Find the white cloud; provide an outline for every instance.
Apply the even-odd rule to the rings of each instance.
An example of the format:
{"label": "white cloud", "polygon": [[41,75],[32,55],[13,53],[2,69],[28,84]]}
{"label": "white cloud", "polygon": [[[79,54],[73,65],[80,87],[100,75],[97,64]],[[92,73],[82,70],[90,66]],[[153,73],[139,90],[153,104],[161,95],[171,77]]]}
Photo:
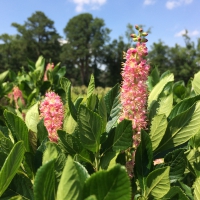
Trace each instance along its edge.
{"label": "white cloud", "polygon": [[155,3],[157,1],[153,0],[144,0],[144,3],[142,4],[146,5],[150,5]]}
{"label": "white cloud", "polygon": [[97,9],[101,6],[106,3],[107,0],[73,0],[73,1],[76,5],[76,12],[83,12],[84,10],[84,6],[86,5],[90,7],[88,8],[95,10],[93,9]]}
{"label": "white cloud", "polygon": [[[193,30],[195,31],[188,31],[187,35],[188,33],[188,37],[189,35],[190,37],[199,35],[200,33],[198,30]],[[177,37],[182,37],[186,32],[186,30],[181,30],[181,31],[175,34],[174,36]]]}
{"label": "white cloud", "polygon": [[184,5],[189,4],[193,2],[193,0],[168,0],[166,3],[166,5],[167,9],[171,9],[170,10],[175,8],[176,7]]}

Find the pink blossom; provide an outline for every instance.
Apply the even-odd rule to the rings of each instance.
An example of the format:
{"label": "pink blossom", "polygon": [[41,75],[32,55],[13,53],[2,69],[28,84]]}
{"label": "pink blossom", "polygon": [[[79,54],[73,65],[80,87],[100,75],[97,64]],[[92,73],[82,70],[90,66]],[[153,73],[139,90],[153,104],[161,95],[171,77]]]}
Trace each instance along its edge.
{"label": "pink blossom", "polygon": [[58,140],[57,130],[62,128],[63,121],[64,117],[64,107],[60,97],[56,94],[53,92],[49,92],[45,94],[45,97],[43,101],[41,102],[40,107],[40,117],[43,118],[44,118],[44,124],[47,129],[49,136],[50,141],[55,142],[59,141]]}
{"label": "pink blossom", "polygon": [[54,67],[54,63],[48,63],[46,67],[46,69],[43,80],[46,81],[48,80],[47,73],[48,70],[52,70]]}
{"label": "pink blossom", "polygon": [[[18,109],[19,108],[18,101],[20,99],[22,104],[25,105],[25,101],[23,97],[22,92],[19,88],[20,87],[15,86],[13,89],[13,90],[12,94],[15,102],[15,107]],[[9,96],[11,96],[10,93]]]}
{"label": "pink blossom", "polygon": [[148,77],[149,71],[150,66],[146,62],[145,57],[148,53],[147,48],[145,43],[141,43],[137,42],[136,48],[130,48],[125,55],[126,61],[123,65],[122,72],[122,76],[123,80],[121,88],[121,93],[122,113],[119,120],[127,119],[132,120],[132,126],[135,132],[133,136],[134,146],[137,147],[140,141],[140,137],[141,129],[145,129],[147,125],[146,116],[146,105],[148,92],[146,82]]}

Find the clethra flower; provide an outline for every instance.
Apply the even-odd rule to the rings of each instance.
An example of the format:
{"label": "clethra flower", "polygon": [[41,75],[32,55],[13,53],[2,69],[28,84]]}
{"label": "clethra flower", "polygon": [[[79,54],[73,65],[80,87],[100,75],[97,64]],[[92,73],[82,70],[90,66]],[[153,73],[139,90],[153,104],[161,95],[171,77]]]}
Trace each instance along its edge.
{"label": "clethra flower", "polygon": [[[22,105],[25,105],[25,101],[23,97],[22,92],[19,88],[20,87],[15,86],[13,89],[12,96],[13,94],[13,98],[15,102],[15,107],[18,109],[19,108],[18,101],[20,98]],[[10,93],[9,96],[11,96]]]}
{"label": "clethra flower", "polygon": [[[148,53],[148,51],[145,43],[147,40],[141,36],[147,36],[143,34],[143,30],[140,30],[138,37],[132,34],[133,40],[139,42],[136,44],[136,48],[132,48],[128,49],[127,53],[125,53],[124,57],[127,61],[123,64],[122,73],[122,77],[123,81],[121,87],[121,97],[122,111],[121,115],[119,119],[121,121],[124,119],[128,119],[132,121],[133,135],[133,146],[136,150],[140,142],[140,138],[141,130],[147,128],[146,111],[146,106],[148,94],[146,81],[148,77],[150,66],[146,63],[145,57]],[[135,150],[131,155],[131,156],[127,161],[126,165],[127,171],[130,177],[133,177],[133,171],[135,159]],[[136,29],[139,30],[139,26],[136,26]]]}
{"label": "clethra flower", "polygon": [[140,141],[140,137],[141,129],[145,129],[147,125],[146,117],[146,113],[147,91],[147,87],[146,83],[150,67],[146,62],[144,58],[147,54],[147,48],[145,43],[137,43],[136,48],[130,48],[125,55],[126,61],[123,65],[122,76],[123,80],[121,88],[121,101],[123,109],[122,114],[120,118],[120,121],[126,118],[127,119],[132,120],[132,126],[135,133],[133,136],[134,142],[134,146],[137,147]]}
{"label": "clethra flower", "polygon": [[58,143],[58,139],[57,130],[62,128],[63,121],[64,117],[64,107],[60,97],[56,94],[53,92],[49,92],[45,94],[45,97],[43,101],[41,102],[40,107],[40,117],[43,118],[44,118],[44,124],[47,129],[50,141]]}
{"label": "clethra flower", "polygon": [[47,67],[46,65],[46,70],[44,76],[43,81],[47,81],[48,80],[47,73],[48,70],[52,70],[54,68],[54,64],[52,63],[48,63]]}

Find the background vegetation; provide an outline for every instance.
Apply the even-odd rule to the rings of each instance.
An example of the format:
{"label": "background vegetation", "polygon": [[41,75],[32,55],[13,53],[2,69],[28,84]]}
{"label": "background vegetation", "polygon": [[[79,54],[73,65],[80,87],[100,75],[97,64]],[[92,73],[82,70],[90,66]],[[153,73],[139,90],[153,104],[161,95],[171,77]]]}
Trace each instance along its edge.
{"label": "background vegetation", "polygon": [[[61,37],[54,27],[54,22],[46,16],[43,12],[38,11],[33,14],[22,24],[12,23],[12,26],[17,29],[17,35],[12,35],[4,34],[0,35],[0,72],[2,72],[9,69],[16,73],[23,67],[24,72],[29,72],[28,63],[36,61],[38,57],[42,55],[46,60],[46,62],[51,61],[56,64],[61,61],[61,66],[65,66],[66,70],[66,76],[69,78],[73,85],[87,85],[89,82],[89,78],[92,72],[96,78],[96,86],[109,87],[121,82],[121,64],[123,61],[123,57],[122,52],[127,50],[131,46],[130,34],[134,32],[132,24],[127,24],[126,38],[120,37],[117,39],[111,40],[109,36],[111,31],[105,24],[104,20],[99,18],[94,18],[90,13],[81,14],[74,17],[67,22],[65,27],[63,27],[66,38],[61,39]],[[184,35],[185,45],[186,46],[182,47],[176,44],[174,47],[169,47],[160,40],[152,45],[150,49],[148,58],[152,68],[157,65],[161,73],[167,70],[169,70],[175,74],[175,80],[183,80],[186,82],[198,71],[200,64],[200,37],[198,40],[196,45],[189,37],[187,34]],[[150,33],[150,29],[146,31]]]}

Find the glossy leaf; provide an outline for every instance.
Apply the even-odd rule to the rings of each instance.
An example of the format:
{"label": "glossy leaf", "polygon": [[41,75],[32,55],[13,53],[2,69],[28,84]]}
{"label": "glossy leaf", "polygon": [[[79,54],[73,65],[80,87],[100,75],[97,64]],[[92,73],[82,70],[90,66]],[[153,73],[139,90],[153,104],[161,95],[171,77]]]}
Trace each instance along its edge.
{"label": "glossy leaf", "polygon": [[200,185],[200,177],[198,177],[195,181],[193,186],[194,190],[194,200],[199,200],[200,198],[200,189],[199,191]]}
{"label": "glossy leaf", "polygon": [[168,192],[170,188],[169,173],[170,168],[169,167],[165,167],[163,168],[157,169],[150,173],[147,178],[146,183],[146,195],[144,196],[148,197],[150,194],[156,198],[161,198]]}
{"label": "glossy leaf", "polygon": [[168,83],[174,81],[174,77],[172,73],[171,73],[167,75],[160,80],[155,86],[150,93],[148,99],[148,108],[150,108],[151,104],[158,99],[158,97],[166,85]]}
{"label": "glossy leaf", "polygon": [[35,104],[30,108],[28,110],[25,117],[25,122],[29,130],[31,130],[36,133],[37,133],[37,124],[38,124],[40,119],[39,118],[38,103]]}
{"label": "glossy leaf", "polygon": [[94,174],[89,178],[86,180],[83,193],[84,197],[85,198],[91,195],[95,195],[97,199],[111,200],[112,199],[114,200],[131,199],[131,194],[130,181],[126,172],[125,168],[117,164],[116,166],[111,169],[107,171],[100,171]]}
{"label": "glossy leaf", "polygon": [[1,169],[0,174],[0,196],[2,195],[9,185],[16,173],[17,173],[18,169],[19,168],[24,156],[24,144],[22,141],[18,141],[13,147],[5,161]]}
{"label": "glossy leaf", "polygon": [[47,200],[45,199],[51,200],[55,200],[55,181],[54,166],[55,160],[51,160],[39,168],[36,174],[35,180],[34,183],[34,199],[37,200]]}
{"label": "glossy leaf", "polygon": [[117,121],[119,118],[121,110],[120,95],[120,85],[118,84],[116,84],[105,96],[104,98],[106,106],[106,109],[109,117],[108,118],[108,122],[106,127],[106,131],[108,132],[116,125]]}
{"label": "glossy leaf", "polygon": [[195,74],[194,77],[193,81],[192,82],[192,86],[197,96],[198,95],[200,94],[200,72],[199,72]]}
{"label": "glossy leaf", "polygon": [[165,115],[163,114],[159,115],[157,115],[153,118],[150,129],[150,138],[152,143],[152,147],[153,151],[157,148],[165,133],[167,126],[167,119]]}
{"label": "glossy leaf", "polygon": [[[78,168],[78,170],[70,156],[68,156],[63,172],[61,177],[60,182],[58,186],[57,195],[57,199],[62,200],[68,199],[69,200],[74,200],[74,199],[78,200],[82,200],[82,187],[83,183],[80,182],[85,180],[84,179],[83,177],[87,177],[83,175],[82,174],[80,178],[80,174],[82,169]],[[82,172],[85,173],[85,172],[86,171]],[[78,171],[79,169],[79,173]]]}
{"label": "glossy leaf", "polygon": [[102,120],[100,116],[94,112],[93,112],[83,105],[80,105],[78,112],[78,123],[80,134],[80,140],[83,146],[87,149],[93,152],[97,152],[99,147],[100,141],[100,137],[102,133],[102,124],[103,124]]}
{"label": "glossy leaf", "polygon": [[18,141],[22,140],[24,143],[24,144],[26,151],[30,151],[29,140],[29,136],[28,129],[26,125],[22,119],[21,118],[6,110],[4,112],[4,116],[6,119],[8,126],[12,133],[14,137],[16,137]]}
{"label": "glossy leaf", "polygon": [[133,132],[132,125],[132,121],[126,120],[124,120],[118,124],[115,131],[115,134],[112,148],[113,148],[114,151],[122,151],[127,149],[132,146],[133,141],[132,140]]}
{"label": "glossy leaf", "polygon": [[90,80],[87,91],[87,99],[92,95],[95,89],[95,81],[94,76],[95,75],[91,74]]}

